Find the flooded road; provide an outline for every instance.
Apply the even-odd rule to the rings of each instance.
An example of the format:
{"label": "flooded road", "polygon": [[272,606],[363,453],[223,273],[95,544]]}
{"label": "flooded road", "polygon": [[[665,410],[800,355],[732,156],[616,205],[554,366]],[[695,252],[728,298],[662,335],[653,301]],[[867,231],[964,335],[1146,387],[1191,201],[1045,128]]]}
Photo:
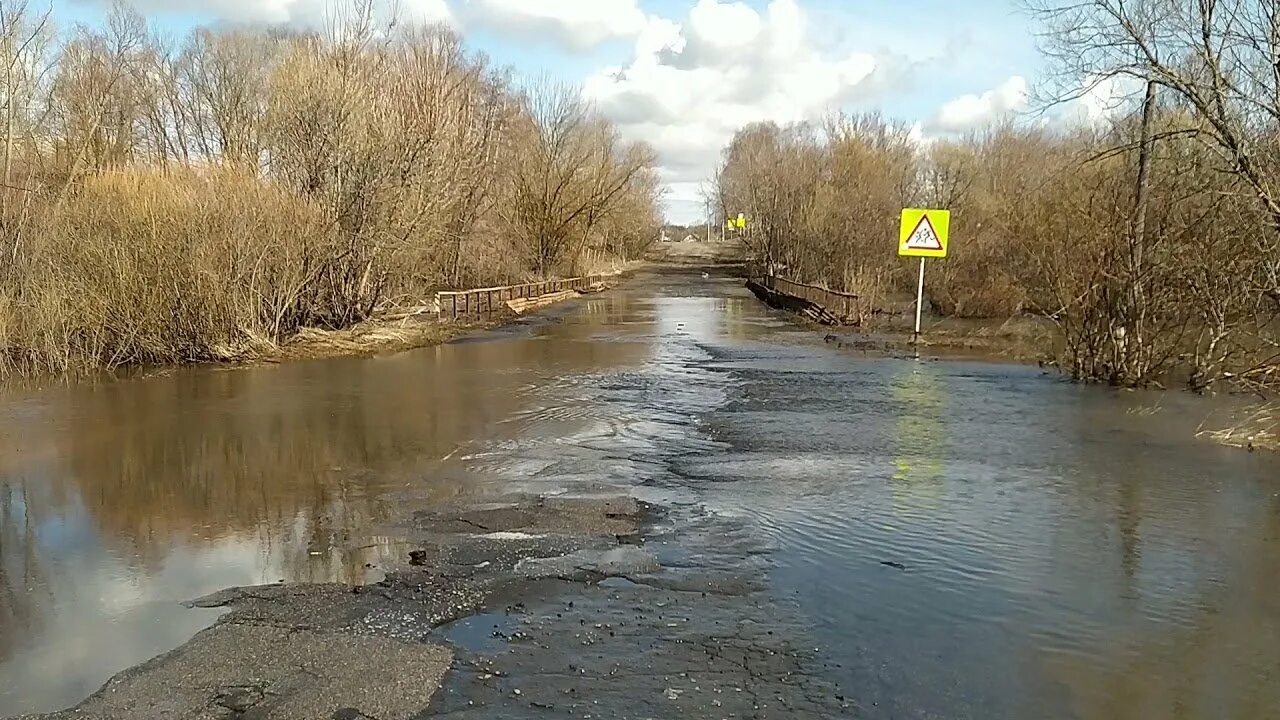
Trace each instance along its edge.
{"label": "flooded road", "polygon": [[0,715],[54,710],[78,702],[118,671],[178,646],[218,617],[218,611],[184,609],[180,602],[233,585],[372,580],[404,560],[406,548],[387,528],[408,510],[465,497],[586,481],[631,486],[641,496],[699,504],[742,523],[767,552],[767,590],[817,648],[831,677],[865,717],[1254,718],[1280,715],[1280,461],[1191,440],[1210,406],[1196,398],[1079,388],[1025,366],[869,357],[834,348],[758,304],[736,280],[688,274],[639,277],[618,290],[556,309],[550,317],[466,341],[385,358],[333,360],[240,370],[185,369],[127,382],[7,393],[0,401]]}

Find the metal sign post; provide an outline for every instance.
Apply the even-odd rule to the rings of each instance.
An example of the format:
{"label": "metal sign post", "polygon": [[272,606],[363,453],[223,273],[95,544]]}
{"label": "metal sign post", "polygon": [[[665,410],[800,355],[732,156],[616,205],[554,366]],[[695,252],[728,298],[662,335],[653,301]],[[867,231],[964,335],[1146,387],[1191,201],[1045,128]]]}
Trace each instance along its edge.
{"label": "metal sign post", "polygon": [[919,280],[916,304],[916,311],[913,341],[918,343],[922,328],[922,320],[923,298],[925,274],[925,258],[921,257],[919,269]]}

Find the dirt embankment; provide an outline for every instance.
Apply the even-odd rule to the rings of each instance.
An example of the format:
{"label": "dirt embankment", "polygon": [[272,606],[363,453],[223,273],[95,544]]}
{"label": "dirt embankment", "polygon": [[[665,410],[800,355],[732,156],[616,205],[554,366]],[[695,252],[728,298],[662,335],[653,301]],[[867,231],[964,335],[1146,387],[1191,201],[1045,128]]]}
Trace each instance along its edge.
{"label": "dirt embankment", "polygon": [[[787,311],[800,323],[825,333],[825,340],[842,349],[890,354],[917,354],[923,352],[944,357],[963,357],[1049,363],[1059,342],[1059,333],[1052,323],[1041,318],[1027,316],[987,319],[925,318],[920,336],[915,336],[914,303],[890,303],[871,312],[849,306],[858,304],[857,296],[839,294],[795,283],[764,283],[749,278],[746,286],[763,302],[775,308]],[[838,296],[834,301],[843,303],[846,307],[828,307],[814,294]],[[787,286],[817,291],[804,298],[788,290]]]}
{"label": "dirt embankment", "polygon": [[608,290],[625,276],[620,271],[614,280],[598,283],[584,291],[566,290],[549,292],[540,296],[526,297],[500,304],[496,311],[455,320],[439,317],[434,309],[422,308],[384,313],[354,327],[342,330],[304,329],[281,345],[268,347],[257,353],[246,355],[244,362],[274,362],[298,359],[387,354],[443,343],[466,333],[501,325],[521,317],[587,294]]}
{"label": "dirt embankment", "polygon": [[925,323],[920,338],[914,338],[914,329],[905,318],[884,317],[871,324],[869,328],[824,328],[826,341],[841,348],[859,351],[898,354],[926,353],[940,357],[971,358],[1049,364],[1057,341],[1056,329],[1049,322],[1033,317],[981,320],[936,319]]}
{"label": "dirt embankment", "polygon": [[810,300],[799,298],[749,282],[754,294],[770,306],[787,311],[797,322],[824,334],[825,341],[839,348],[860,352],[896,355],[926,353],[943,357],[959,357],[1050,363],[1058,340],[1058,332],[1051,322],[1036,317],[1022,317],[982,320],[931,318],[924,321],[920,337],[914,335],[914,316],[901,312],[877,313],[860,326],[841,324],[833,313]]}

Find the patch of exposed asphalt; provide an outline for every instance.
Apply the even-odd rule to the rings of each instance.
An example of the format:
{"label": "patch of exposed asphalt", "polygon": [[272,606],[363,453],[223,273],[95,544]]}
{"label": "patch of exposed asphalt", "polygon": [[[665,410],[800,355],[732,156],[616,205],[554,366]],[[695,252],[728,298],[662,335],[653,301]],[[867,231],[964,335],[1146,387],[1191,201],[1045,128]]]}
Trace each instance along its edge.
{"label": "patch of exposed asphalt", "polygon": [[672,507],[647,528],[643,549],[648,561],[634,555],[620,565],[611,563],[611,554],[575,553],[548,561],[524,561],[516,569],[534,567],[576,587],[546,586],[505,610],[507,622],[493,631],[506,642],[503,650],[458,648],[455,665],[426,717],[461,718],[825,718],[852,717],[853,710],[812,646],[802,641],[808,631],[767,592],[763,579],[767,553],[742,521],[713,515],[697,507]]}
{"label": "patch of exposed asphalt", "polygon": [[[607,718],[838,718],[851,711],[794,619],[764,588],[766,553],[743,523],[688,505],[654,506],[618,491],[588,494],[548,497],[521,495],[418,512],[400,530],[415,547],[410,563],[371,586],[283,585],[230,589],[193,602],[194,606],[230,609],[218,622],[175,651],[121,674],[76,708],[43,718],[233,720],[582,717]],[[477,633],[450,631],[465,618],[496,622],[485,643],[466,641]]]}

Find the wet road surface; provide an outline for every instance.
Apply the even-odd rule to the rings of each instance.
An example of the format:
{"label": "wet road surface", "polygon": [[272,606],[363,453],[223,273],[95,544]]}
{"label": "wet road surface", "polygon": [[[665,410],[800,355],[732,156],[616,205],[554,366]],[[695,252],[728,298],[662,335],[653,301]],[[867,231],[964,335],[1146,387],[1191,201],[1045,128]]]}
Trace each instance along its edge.
{"label": "wet road surface", "polygon": [[[736,280],[691,272],[637,278],[619,290],[559,308],[548,318],[449,345],[386,358],[333,360],[242,370],[184,369],[130,382],[7,393],[0,405],[0,715],[48,711],[78,703],[113,674],[181,644],[226,610],[183,608],[180,602],[238,584],[374,581],[404,564],[413,541],[395,530],[411,510],[521,493],[545,494],[591,486],[619,488],[666,510],[645,544],[666,572],[661,580],[598,574],[575,588],[529,586],[531,609],[512,620],[508,605],[436,630],[459,654],[434,712],[463,716],[478,699],[487,717],[521,717],[555,707],[579,717],[593,700],[663,717],[733,707],[731,714],[890,717],[1256,718],[1280,715],[1280,497],[1280,461],[1193,441],[1195,426],[1214,408],[1197,398],[1080,388],[1024,366],[872,357],[840,350],[757,304]],[[631,675],[651,670],[645,681],[557,685],[588,652],[598,653],[590,671],[625,666]],[[718,578],[719,591],[705,596],[681,585],[681,567]],[[521,674],[556,691],[556,702],[512,693]],[[723,686],[697,672],[711,659],[725,665]],[[735,622],[734,632],[709,632],[719,622]],[[511,641],[517,633],[559,641]]]}

